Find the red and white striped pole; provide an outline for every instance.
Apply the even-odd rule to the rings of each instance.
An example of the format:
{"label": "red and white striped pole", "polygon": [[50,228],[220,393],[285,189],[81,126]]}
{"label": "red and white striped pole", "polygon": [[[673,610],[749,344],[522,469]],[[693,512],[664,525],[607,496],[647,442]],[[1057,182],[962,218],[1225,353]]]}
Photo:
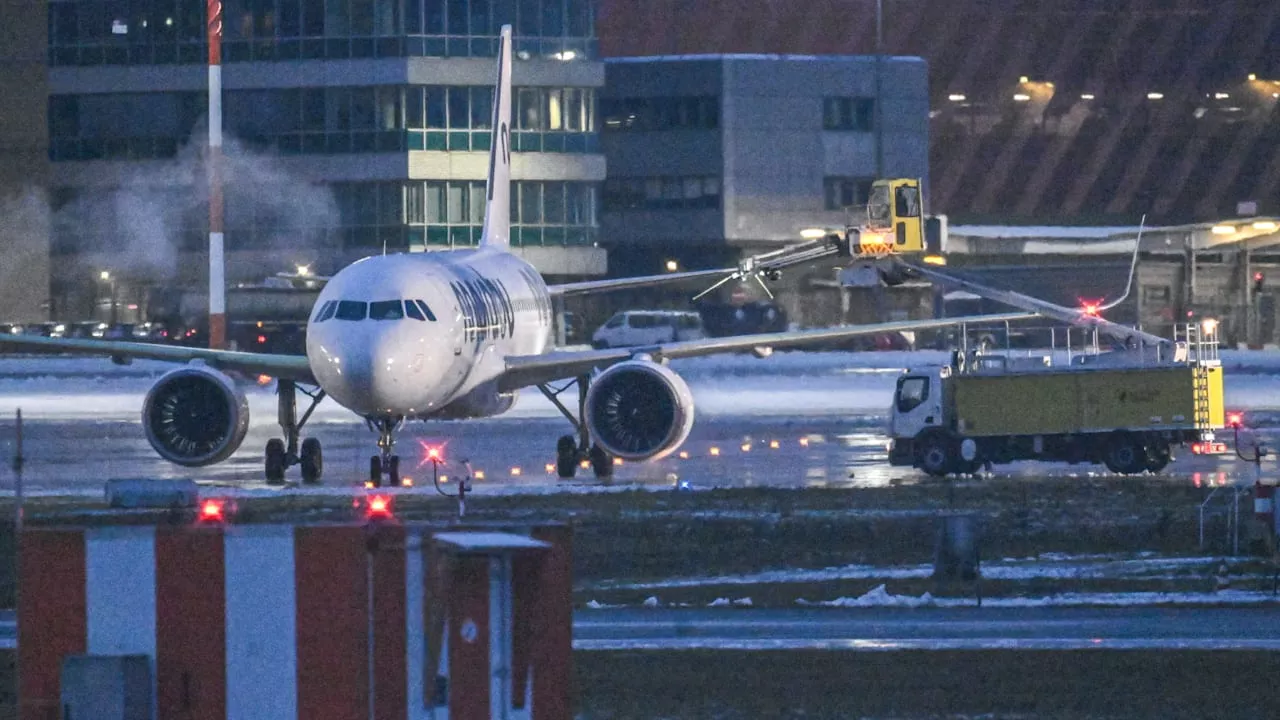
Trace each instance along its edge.
{"label": "red and white striped pole", "polygon": [[224,214],[224,202],[222,180],[222,113],[221,43],[223,23],[221,0],[207,0],[208,58],[208,107],[209,111],[207,173],[209,188],[209,348],[224,349],[226,341],[224,240],[223,224]]}

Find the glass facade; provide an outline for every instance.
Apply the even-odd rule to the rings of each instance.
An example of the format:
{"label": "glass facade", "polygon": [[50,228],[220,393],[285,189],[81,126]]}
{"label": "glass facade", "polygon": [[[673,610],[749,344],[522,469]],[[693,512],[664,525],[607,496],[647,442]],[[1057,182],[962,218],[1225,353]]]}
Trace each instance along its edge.
{"label": "glass facade", "polygon": [[[488,151],[491,136],[492,86],[372,86],[226,91],[224,108],[226,128],[231,136],[256,148],[288,155],[383,152],[418,150]],[[83,95],[53,95],[49,100],[50,154],[53,161],[169,158],[177,154],[179,147],[189,141],[196,124],[203,118],[207,101],[204,93],[87,94]],[[520,152],[599,153],[594,88],[515,88],[513,150]]]}
{"label": "glass facade", "polygon": [[866,178],[842,176],[826,176],[824,180],[824,209],[831,211],[853,208],[860,209],[865,208],[868,202],[874,178]]}
{"label": "glass facade", "polygon": [[637,130],[716,129],[719,124],[720,99],[715,96],[683,96],[679,97],[611,98],[601,100],[601,113],[604,119],[603,128],[608,131]]}
{"label": "glass facade", "polygon": [[849,97],[825,97],[823,111],[823,126],[825,130],[834,131],[846,131],[871,132],[874,128],[874,114],[875,102],[874,98]]}
{"label": "glass facade", "polygon": [[[594,0],[223,0],[223,62],[390,57],[470,57],[495,55],[497,30],[505,23],[514,28],[514,49],[519,57],[552,57],[563,60],[596,59]],[[200,63],[207,59],[204,0],[49,0],[49,63],[55,65]]]}
{"label": "glass facade", "polygon": [[661,176],[657,177],[615,177],[607,179],[604,187],[603,208],[607,211],[642,209],[647,210],[692,209],[719,209],[721,197],[721,178],[717,176]]}

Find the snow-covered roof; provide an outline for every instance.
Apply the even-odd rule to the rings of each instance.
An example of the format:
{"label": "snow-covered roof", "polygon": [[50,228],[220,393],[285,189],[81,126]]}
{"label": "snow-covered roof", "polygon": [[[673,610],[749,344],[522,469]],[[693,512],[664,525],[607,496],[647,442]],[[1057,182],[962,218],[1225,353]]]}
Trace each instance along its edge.
{"label": "snow-covered roof", "polygon": [[525,550],[550,548],[551,544],[525,536],[501,532],[459,531],[435,533],[433,537],[438,542],[450,546],[459,551],[466,552],[478,552],[508,550]]}
{"label": "snow-covered roof", "polygon": [[1060,238],[1081,239],[1103,239],[1118,235],[1137,234],[1139,228],[1135,226],[1004,226],[982,225],[953,225],[948,228],[948,235],[985,238],[1038,239]]}
{"label": "snow-covered roof", "polygon": [[[872,59],[875,55],[826,55],[772,54],[685,54],[676,55],[613,57],[604,59],[605,63],[644,63],[700,61],[751,60],[798,61],[808,62],[821,61],[850,61]],[[887,60],[895,62],[924,62],[923,58],[916,56],[886,56]]]}

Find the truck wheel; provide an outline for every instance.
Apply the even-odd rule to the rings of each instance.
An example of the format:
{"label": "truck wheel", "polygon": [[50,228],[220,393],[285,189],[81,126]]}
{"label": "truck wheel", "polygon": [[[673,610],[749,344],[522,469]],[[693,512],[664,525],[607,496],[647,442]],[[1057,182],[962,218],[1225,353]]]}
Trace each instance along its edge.
{"label": "truck wheel", "polygon": [[1171,451],[1168,445],[1160,442],[1156,442],[1148,445],[1146,448],[1146,469],[1153,473],[1158,473],[1164,469],[1172,460]]}
{"label": "truck wheel", "polygon": [[953,444],[949,438],[939,433],[930,433],[920,438],[917,442],[917,466],[928,474],[937,477],[942,477],[953,471],[954,459],[952,448]]}
{"label": "truck wheel", "polygon": [[1108,444],[1104,452],[1104,463],[1108,469],[1117,474],[1138,474],[1147,468],[1147,455],[1145,446],[1135,437],[1127,433],[1120,433],[1113,437]]}

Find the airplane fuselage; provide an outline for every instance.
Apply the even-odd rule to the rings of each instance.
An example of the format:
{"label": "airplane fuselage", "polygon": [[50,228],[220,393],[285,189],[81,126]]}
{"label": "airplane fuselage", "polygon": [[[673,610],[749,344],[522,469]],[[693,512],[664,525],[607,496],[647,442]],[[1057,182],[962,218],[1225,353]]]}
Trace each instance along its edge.
{"label": "airplane fuselage", "polygon": [[345,267],[328,282],[316,301],[307,328],[307,360],[320,387],[339,404],[366,417],[426,417],[440,413],[462,398],[488,387],[504,372],[506,356],[542,354],[551,342],[552,303],[546,286],[538,272],[519,257],[501,250],[483,248],[476,250],[374,256]]}

